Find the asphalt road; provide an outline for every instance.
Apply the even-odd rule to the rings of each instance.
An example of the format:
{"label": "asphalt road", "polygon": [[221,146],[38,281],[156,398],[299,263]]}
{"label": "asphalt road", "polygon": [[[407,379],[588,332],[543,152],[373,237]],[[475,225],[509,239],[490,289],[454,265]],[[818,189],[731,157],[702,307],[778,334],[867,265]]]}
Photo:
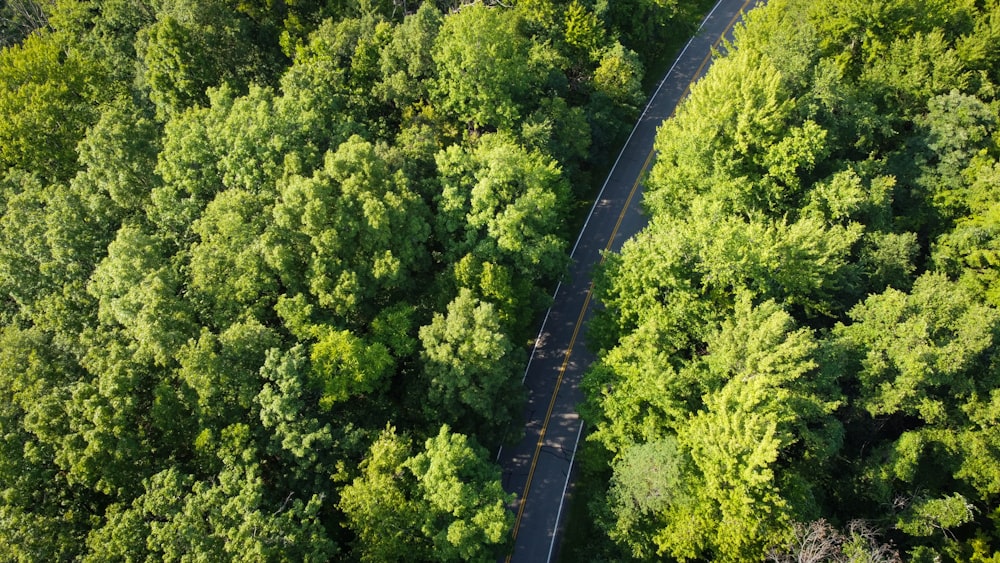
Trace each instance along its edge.
{"label": "asphalt road", "polygon": [[529,396],[524,416],[524,438],[517,446],[500,449],[498,460],[502,467],[504,489],[518,496],[511,508],[516,515],[513,552],[501,560],[528,563],[554,560],[557,554],[563,519],[563,504],[570,481],[576,448],[583,431],[583,422],[574,409],[584,399],[579,384],[586,369],[594,359],[585,344],[586,325],[591,313],[591,274],[605,250],[618,251],[624,242],[642,229],[647,221],[640,211],[641,181],[654,158],[653,145],[657,127],[672,114],[679,101],[687,95],[691,83],[703,74],[710,62],[711,52],[744,12],[756,4],[758,0],[719,0],[663,79],[643,112],[610,173],[573,248],[570,270],[555,292],[553,304],[546,316],[535,343],[524,377]]}

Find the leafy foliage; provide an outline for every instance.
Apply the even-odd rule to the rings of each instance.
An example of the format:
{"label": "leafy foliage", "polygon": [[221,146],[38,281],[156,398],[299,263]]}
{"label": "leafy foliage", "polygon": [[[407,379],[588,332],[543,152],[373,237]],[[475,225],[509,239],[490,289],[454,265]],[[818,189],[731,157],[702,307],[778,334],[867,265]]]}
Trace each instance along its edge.
{"label": "leafy foliage", "polygon": [[900,560],[988,560],[1000,547],[995,517],[997,504],[996,398],[998,394],[995,232],[998,113],[993,68],[975,34],[993,28],[997,5],[968,2],[809,2],[782,0],[758,9],[657,137],[658,160],[649,176],[645,204],[652,217],[647,228],[606,261],[595,288],[604,306],[591,333],[601,358],[587,374],[585,415],[595,423],[586,467],[610,479],[607,489],[592,504],[594,519],[625,555],[641,559],[714,560]]}
{"label": "leafy foliage", "polygon": [[[645,43],[619,44],[623,22],[590,3],[360,2],[241,0],[16,0],[0,6],[0,356],[0,560],[46,560],[494,560],[513,524],[497,471],[480,443],[495,447],[519,413],[519,380],[529,328],[567,264],[567,223],[578,197],[588,192],[591,154],[603,154],[630,123],[641,95],[642,56],[656,56]],[[673,12],[652,11],[665,21],[646,22],[664,30]]]}
{"label": "leafy foliage", "polygon": [[513,517],[504,506],[508,499],[496,478],[497,469],[490,466],[463,435],[452,433],[447,426],[442,426],[437,436],[427,439],[423,449],[414,454],[408,440],[397,435],[394,428],[388,427],[372,446],[371,454],[361,465],[362,474],[344,489],[340,505],[348,516],[348,525],[357,532],[359,540],[356,549],[362,560],[381,561],[393,559],[433,559],[443,561],[491,561],[489,547],[502,542]]}

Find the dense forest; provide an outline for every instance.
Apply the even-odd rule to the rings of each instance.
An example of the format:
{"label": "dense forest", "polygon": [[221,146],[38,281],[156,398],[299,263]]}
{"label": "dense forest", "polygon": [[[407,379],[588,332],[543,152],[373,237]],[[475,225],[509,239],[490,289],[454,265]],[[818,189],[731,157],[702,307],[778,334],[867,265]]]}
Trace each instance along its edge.
{"label": "dense forest", "polygon": [[519,433],[520,381],[532,326],[567,263],[567,239],[577,204],[591,189],[595,166],[630,127],[642,98],[643,67],[656,59],[671,28],[687,33],[699,7],[662,0],[520,0],[514,3],[445,0],[10,0],[0,8],[0,448],[0,561],[272,560],[491,561],[507,542],[513,518],[488,450]]}
{"label": "dense forest", "polygon": [[596,284],[603,308],[590,333],[601,357],[584,379],[588,394],[584,416],[594,427],[584,460],[586,481],[603,485],[588,499],[591,517],[602,538],[587,545],[588,560],[769,561],[1000,561],[1000,116],[1000,4],[995,0],[773,0],[751,14],[721,58],[657,135],[658,160],[649,175],[645,203],[650,225],[607,262]]}

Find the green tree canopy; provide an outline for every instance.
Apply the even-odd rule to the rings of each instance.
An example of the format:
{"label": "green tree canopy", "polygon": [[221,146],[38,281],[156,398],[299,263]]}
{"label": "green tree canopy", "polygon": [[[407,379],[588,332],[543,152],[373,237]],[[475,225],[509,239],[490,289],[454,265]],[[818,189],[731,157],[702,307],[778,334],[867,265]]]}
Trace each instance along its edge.
{"label": "green tree canopy", "polygon": [[994,34],[998,6],[968,2],[811,2],[776,0],[750,13],[731,44],[659,133],[645,204],[651,223],[600,268],[594,293],[604,306],[592,324],[590,338],[600,358],[583,379],[588,398],[582,412],[593,423],[591,449],[582,456],[593,481],[609,483],[592,501],[594,521],[618,547],[602,546],[609,558],[732,560],[839,560],[990,561],[998,548],[996,446],[996,319],[997,113],[993,50],[982,41]]}
{"label": "green tree canopy", "polygon": [[447,426],[442,426],[439,433],[426,441],[423,448],[415,453],[407,438],[398,436],[394,428],[388,427],[373,445],[361,468],[361,475],[343,490],[340,506],[348,516],[348,524],[359,536],[357,551],[363,560],[377,561],[397,558],[445,561],[493,561],[513,523],[513,517],[505,507],[508,497],[497,482],[498,470],[485,460],[485,452],[461,434],[452,433]]}

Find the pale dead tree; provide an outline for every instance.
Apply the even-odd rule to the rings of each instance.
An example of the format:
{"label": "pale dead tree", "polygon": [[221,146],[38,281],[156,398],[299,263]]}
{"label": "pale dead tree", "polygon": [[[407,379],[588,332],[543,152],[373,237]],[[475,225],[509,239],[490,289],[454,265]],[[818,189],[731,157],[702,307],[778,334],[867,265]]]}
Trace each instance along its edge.
{"label": "pale dead tree", "polygon": [[880,542],[878,531],[862,520],[852,520],[847,527],[852,546],[857,546],[857,551],[850,553],[849,562],[854,563],[898,563],[902,561],[898,552],[889,544]]}
{"label": "pale dead tree", "polygon": [[823,519],[807,524],[799,523],[795,525],[793,538],[784,548],[772,550],[768,555],[768,560],[777,563],[901,563],[900,555],[888,544],[881,543],[876,530],[860,520],[850,521],[846,535]]}
{"label": "pale dead tree", "polygon": [[48,25],[48,19],[44,8],[51,7],[53,0],[43,0],[39,2],[31,0],[6,0],[0,11],[0,46],[7,46],[18,42],[35,31]]}
{"label": "pale dead tree", "polygon": [[513,2],[506,2],[502,0],[455,0],[454,5],[448,10],[451,12],[456,12],[467,6],[478,4],[482,4],[489,7],[498,6],[504,8],[513,8]]}
{"label": "pale dead tree", "polygon": [[408,5],[406,0],[393,0],[393,12],[391,18],[395,18],[397,11],[401,9],[404,16],[410,14],[408,9]]}
{"label": "pale dead tree", "polygon": [[841,534],[826,521],[822,519],[809,524],[795,523],[794,538],[781,550],[773,550],[769,555],[768,560],[778,563],[820,563],[834,561],[843,561],[841,547],[845,536]]}

